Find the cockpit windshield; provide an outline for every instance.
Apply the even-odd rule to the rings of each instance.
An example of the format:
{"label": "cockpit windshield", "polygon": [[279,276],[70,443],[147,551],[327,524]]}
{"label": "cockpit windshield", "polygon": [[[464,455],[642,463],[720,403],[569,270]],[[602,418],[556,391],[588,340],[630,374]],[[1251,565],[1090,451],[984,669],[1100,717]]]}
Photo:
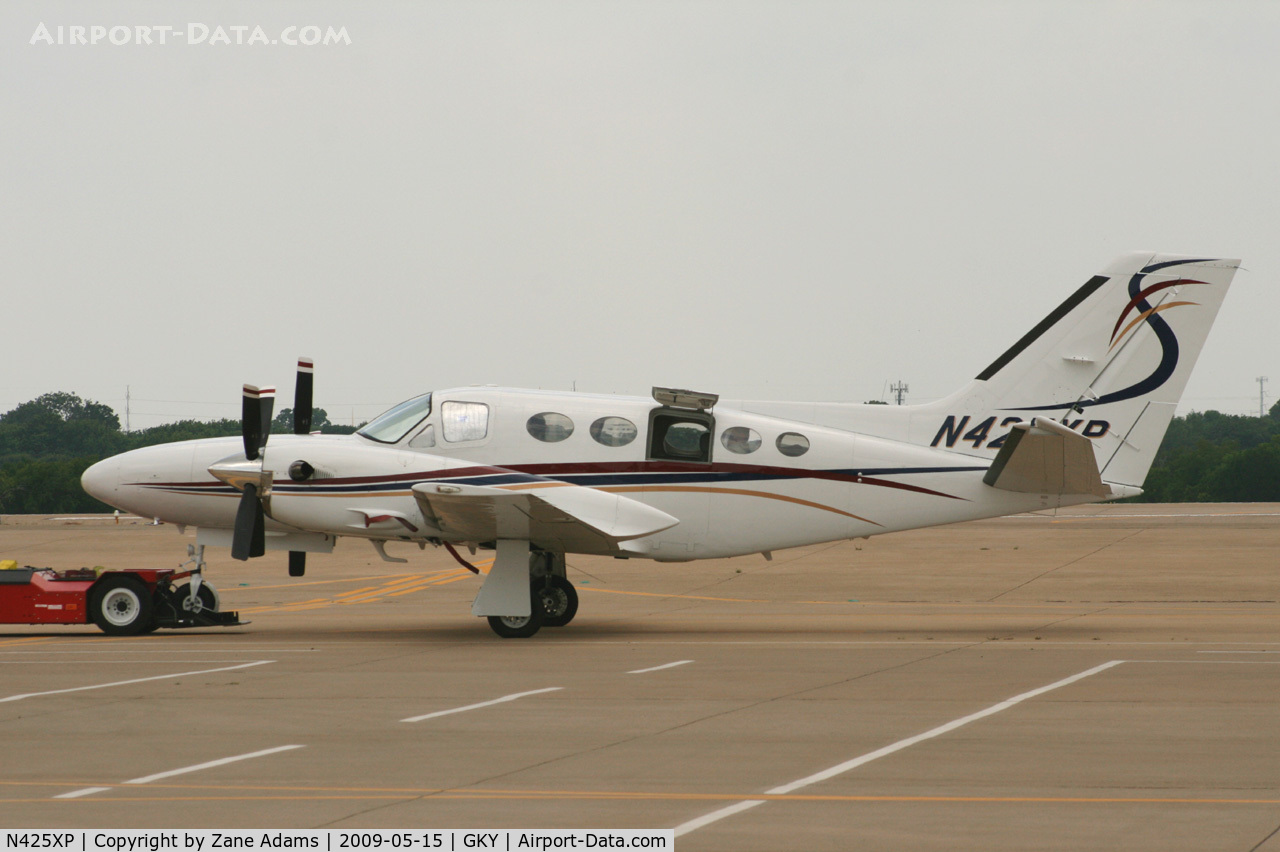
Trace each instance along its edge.
{"label": "cockpit windshield", "polygon": [[431,413],[432,394],[428,393],[399,404],[378,417],[357,433],[363,436],[382,443],[396,443]]}

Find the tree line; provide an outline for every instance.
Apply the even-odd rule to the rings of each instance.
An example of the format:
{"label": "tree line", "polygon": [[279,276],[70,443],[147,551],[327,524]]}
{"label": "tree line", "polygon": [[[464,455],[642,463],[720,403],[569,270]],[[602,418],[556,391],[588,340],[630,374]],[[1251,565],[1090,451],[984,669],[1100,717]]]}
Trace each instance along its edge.
{"label": "tree line", "polygon": [[[0,514],[28,514],[111,511],[109,507],[88,496],[80,487],[80,476],[87,467],[100,460],[131,449],[180,440],[241,435],[239,420],[182,421],[126,433],[121,430],[118,416],[110,406],[57,391],[22,404],[0,416]],[[1145,484],[1140,502],[1280,502],[1280,401],[1263,417],[1222,414],[1214,410],[1174,417]],[[313,409],[313,431],[348,434],[359,428],[331,424],[324,409]],[[292,410],[285,407],[274,417],[272,433],[292,432]]]}
{"label": "tree line", "polygon": [[1138,502],[1280,502],[1280,406],[1279,402],[1272,406],[1267,416],[1230,415],[1210,410],[1173,418]]}
{"label": "tree line", "polygon": [[[0,416],[0,514],[31,514],[112,511],[109,507],[86,494],[80,486],[80,476],[90,465],[113,455],[141,447],[181,440],[241,435],[240,420],[224,419],[209,421],[186,420],[125,433],[121,430],[118,416],[110,406],[64,392],[53,392],[22,404]],[[314,408],[312,430],[330,433],[350,433],[361,427],[341,426],[330,422],[324,409]],[[273,418],[272,433],[292,433],[292,409],[284,408]]]}

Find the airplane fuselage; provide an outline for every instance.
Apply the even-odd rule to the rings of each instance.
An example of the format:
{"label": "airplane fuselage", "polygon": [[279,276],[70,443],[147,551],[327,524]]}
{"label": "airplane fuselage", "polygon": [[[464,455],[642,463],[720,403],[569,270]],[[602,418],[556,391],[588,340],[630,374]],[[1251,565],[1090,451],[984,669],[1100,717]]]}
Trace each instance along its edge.
{"label": "airplane fuselage", "polygon": [[[620,547],[602,542],[575,551],[672,561],[734,556],[1083,502],[1088,495],[1038,495],[995,490],[982,482],[991,459],[721,406],[702,411],[667,407],[645,398],[482,387],[433,393],[426,415],[375,440],[364,435],[272,435],[261,466],[272,475],[266,500],[268,534],[294,533],[293,546],[302,548],[300,533],[417,542],[459,540],[424,513],[411,488],[422,483],[468,484],[517,491],[564,482],[623,496],[664,512],[679,523]],[[221,438],[181,442],[136,450],[99,463],[84,474],[85,487],[100,500],[143,516],[214,531],[232,528],[240,491],[208,472],[221,461],[244,454],[238,438]],[[303,460],[314,472],[304,480],[290,477],[291,466]]]}

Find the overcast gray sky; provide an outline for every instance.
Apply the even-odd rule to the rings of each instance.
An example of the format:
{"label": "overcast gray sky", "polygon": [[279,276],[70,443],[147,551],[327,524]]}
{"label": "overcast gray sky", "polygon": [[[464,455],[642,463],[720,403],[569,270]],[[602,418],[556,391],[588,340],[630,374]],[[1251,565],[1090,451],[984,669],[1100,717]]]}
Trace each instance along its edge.
{"label": "overcast gray sky", "polygon": [[[1116,254],[1141,249],[1242,257],[1245,262],[1194,373],[1182,409],[1257,412],[1259,375],[1273,374],[1279,395],[1280,3],[1273,2],[643,2],[120,3],[6,2],[0,9],[0,254],[5,320],[0,413],[45,391],[69,390],[123,409],[130,385],[134,428],[182,418],[237,417],[241,383],[277,384],[289,406],[296,355],[317,359],[316,403],[339,421],[362,420],[419,391],[476,383],[645,394],[653,384],[689,387],[731,397],[862,401],[883,396],[888,380],[906,380],[911,402],[940,397],[973,376]],[[350,44],[132,44],[30,44],[42,23],[56,40],[58,26],[155,26],[253,27],[276,39],[289,27],[345,28]]]}

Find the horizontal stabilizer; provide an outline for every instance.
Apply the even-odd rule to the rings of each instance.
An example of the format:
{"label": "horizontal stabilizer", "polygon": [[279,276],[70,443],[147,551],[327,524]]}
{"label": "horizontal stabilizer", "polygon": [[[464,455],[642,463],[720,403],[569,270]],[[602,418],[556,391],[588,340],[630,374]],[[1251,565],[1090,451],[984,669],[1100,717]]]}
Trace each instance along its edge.
{"label": "horizontal stabilizer", "polygon": [[484,542],[515,539],[531,541],[539,547],[580,552],[615,551],[620,542],[653,534],[676,525],[679,521],[666,513],[629,498],[571,484],[548,480],[544,482],[521,485],[518,490],[495,487],[448,483],[421,483],[413,487],[414,494],[425,516],[449,537],[465,541]]}
{"label": "horizontal stabilizer", "polygon": [[1111,496],[1111,490],[1102,483],[1092,442],[1059,422],[1037,416],[1028,423],[1015,424],[984,478],[986,484],[998,489],[1022,493],[1055,494],[1090,494],[1101,497]]}

